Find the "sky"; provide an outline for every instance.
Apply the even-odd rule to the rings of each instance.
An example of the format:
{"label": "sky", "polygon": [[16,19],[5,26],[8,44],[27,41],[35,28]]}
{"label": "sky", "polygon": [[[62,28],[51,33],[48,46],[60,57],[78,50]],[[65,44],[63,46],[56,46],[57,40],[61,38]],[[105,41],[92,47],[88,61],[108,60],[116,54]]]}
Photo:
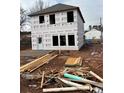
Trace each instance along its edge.
{"label": "sky", "polygon": [[[45,4],[49,4],[49,6],[51,6],[58,3],[68,4],[69,5],[78,6],[80,9],[85,21],[84,29],[87,30],[88,30],[89,25],[96,25],[100,24],[100,18],[104,19],[103,18],[103,0],[43,0]],[[36,0],[20,0],[20,3],[23,8],[27,10],[31,7],[32,7],[34,3]]]}

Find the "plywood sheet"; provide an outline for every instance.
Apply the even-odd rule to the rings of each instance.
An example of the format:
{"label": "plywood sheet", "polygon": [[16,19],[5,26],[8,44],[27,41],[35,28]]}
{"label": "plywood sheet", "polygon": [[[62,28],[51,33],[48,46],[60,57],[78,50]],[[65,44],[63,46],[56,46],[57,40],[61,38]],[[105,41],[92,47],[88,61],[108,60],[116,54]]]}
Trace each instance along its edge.
{"label": "plywood sheet", "polygon": [[65,66],[77,66],[82,64],[82,60],[81,57],[69,57],[65,63]]}

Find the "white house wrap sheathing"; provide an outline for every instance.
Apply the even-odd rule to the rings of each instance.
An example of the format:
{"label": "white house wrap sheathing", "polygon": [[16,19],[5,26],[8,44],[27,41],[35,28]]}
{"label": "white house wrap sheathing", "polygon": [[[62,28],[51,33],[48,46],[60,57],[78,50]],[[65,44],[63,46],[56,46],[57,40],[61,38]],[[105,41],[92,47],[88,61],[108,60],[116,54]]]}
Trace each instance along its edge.
{"label": "white house wrap sheathing", "polygon": [[[45,23],[39,24],[39,17],[40,15],[35,16],[31,17],[32,27],[31,35],[32,39],[32,49],[35,50],[79,50],[80,48],[83,44],[84,25],[84,23],[77,9],[73,9],[73,10],[62,11],[53,13],[43,14]],[[67,22],[67,12],[69,11],[73,11],[74,18],[74,22]],[[75,44],[74,46],[70,46],[68,43],[68,35],[74,35],[74,40]],[[66,44],[65,46],[61,46],[60,43],[60,36],[63,35],[64,35],[66,39]],[[50,19],[49,16],[50,15],[53,14],[55,14],[55,24],[50,24],[49,19]],[[52,36],[58,36],[58,46],[53,46],[53,41]],[[38,38],[41,37],[42,39],[42,43],[40,44],[38,44]]]}

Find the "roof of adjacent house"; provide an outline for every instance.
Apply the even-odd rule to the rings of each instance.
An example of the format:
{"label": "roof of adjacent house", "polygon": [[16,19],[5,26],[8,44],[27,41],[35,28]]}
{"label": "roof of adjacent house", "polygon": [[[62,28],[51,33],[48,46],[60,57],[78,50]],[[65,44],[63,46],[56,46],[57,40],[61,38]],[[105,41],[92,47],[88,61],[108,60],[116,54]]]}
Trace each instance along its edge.
{"label": "roof of adjacent house", "polygon": [[51,13],[64,11],[77,9],[84,23],[85,23],[84,19],[79,8],[79,7],[69,5],[58,3],[60,4],[57,4],[42,10],[43,11],[39,11],[34,13],[32,13],[27,16],[31,16],[30,17],[39,15]]}

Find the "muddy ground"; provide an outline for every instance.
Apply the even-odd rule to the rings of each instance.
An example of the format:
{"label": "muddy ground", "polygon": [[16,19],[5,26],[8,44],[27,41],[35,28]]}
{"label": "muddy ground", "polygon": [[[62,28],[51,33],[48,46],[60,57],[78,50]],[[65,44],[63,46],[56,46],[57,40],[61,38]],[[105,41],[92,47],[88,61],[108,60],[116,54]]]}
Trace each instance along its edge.
{"label": "muddy ground", "polygon": [[[45,73],[50,72],[48,71],[54,70],[59,71],[64,70],[64,66],[65,62],[69,56],[77,56],[77,57],[81,56],[83,60],[83,64],[82,67],[90,67],[90,71],[91,70],[100,76],[103,77],[103,48],[102,44],[89,44],[91,45],[86,45],[82,47],[79,51],[62,51],[60,56],[59,56],[52,60],[48,63],[40,67],[40,68],[33,72],[34,73],[38,73],[39,69],[41,71],[45,71]],[[31,49],[29,53],[29,50],[24,50],[20,52],[21,54],[19,55],[21,55],[20,59],[21,65],[25,64],[41,56],[42,56],[47,53],[51,51],[40,51],[42,52],[36,51],[32,52]],[[22,78],[20,78],[20,93],[42,93],[42,89],[30,87],[27,85],[31,84],[34,84],[39,81],[36,81],[29,81]],[[90,93],[92,92],[85,91],[81,92],[83,91],[77,91],[73,92],[63,92],[66,93]],[[52,84],[47,86],[43,87],[45,88],[54,87],[60,87],[60,86],[56,84]],[[40,82],[39,82],[39,86],[40,86]],[[96,79],[95,81],[97,81]]]}

